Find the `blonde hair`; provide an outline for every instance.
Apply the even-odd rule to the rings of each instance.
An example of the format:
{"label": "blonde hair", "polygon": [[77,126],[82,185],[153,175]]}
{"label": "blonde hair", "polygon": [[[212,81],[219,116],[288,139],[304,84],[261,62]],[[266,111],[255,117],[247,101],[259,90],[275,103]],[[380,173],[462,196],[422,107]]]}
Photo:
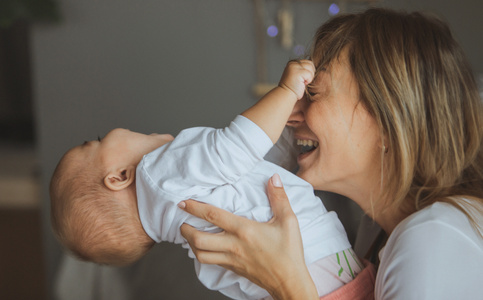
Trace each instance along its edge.
{"label": "blonde hair", "polygon": [[[326,68],[339,57],[343,49],[348,49],[348,61],[360,90],[360,100],[379,125],[381,136],[381,142],[389,150],[384,159],[383,170],[382,198],[376,201],[383,201],[386,207],[396,207],[406,213],[411,213],[439,201],[451,203],[466,214],[482,235],[477,219],[483,215],[483,153],[482,149],[483,131],[483,110],[474,75],[461,48],[453,37],[448,26],[438,18],[417,12],[411,13],[400,12],[384,9],[370,9],[362,13],[337,16],[319,28],[315,36],[311,57],[317,69]],[[459,198],[468,198],[471,202],[455,200]]]}
{"label": "blonde hair", "polygon": [[51,221],[53,230],[60,243],[79,259],[101,264],[116,265],[125,265],[136,261],[150,249],[154,243],[145,233],[139,221],[131,211],[137,207],[129,206],[116,199],[111,191],[102,184],[102,177],[96,166],[84,161],[80,163],[71,157],[68,152],[60,161],[52,177],[50,187],[51,209]]}

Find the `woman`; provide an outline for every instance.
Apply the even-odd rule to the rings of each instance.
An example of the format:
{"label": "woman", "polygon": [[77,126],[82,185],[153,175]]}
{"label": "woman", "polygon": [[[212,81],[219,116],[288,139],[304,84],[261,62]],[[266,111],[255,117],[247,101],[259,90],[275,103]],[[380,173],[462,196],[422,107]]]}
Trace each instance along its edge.
{"label": "woman", "polygon": [[[315,189],[334,192],[351,198],[382,228],[388,239],[380,253],[374,294],[376,299],[453,299],[482,297],[478,285],[483,271],[483,242],[481,225],[483,217],[483,109],[472,72],[461,49],[452,36],[448,27],[438,19],[417,13],[406,14],[382,9],[371,9],[362,13],[335,17],[318,30],[310,57],[317,69],[315,78],[308,88],[306,97],[296,105],[287,124],[294,127],[296,139],[318,141],[319,147],[298,156],[299,171],[297,175],[311,183]],[[318,299],[304,263],[296,220],[289,206],[281,183],[271,180],[268,185],[268,194],[275,217],[265,224],[245,220],[208,205],[188,200],[184,209],[225,229],[219,234],[200,233],[183,224],[182,231],[201,262],[221,265],[244,276],[268,290],[275,299]]]}

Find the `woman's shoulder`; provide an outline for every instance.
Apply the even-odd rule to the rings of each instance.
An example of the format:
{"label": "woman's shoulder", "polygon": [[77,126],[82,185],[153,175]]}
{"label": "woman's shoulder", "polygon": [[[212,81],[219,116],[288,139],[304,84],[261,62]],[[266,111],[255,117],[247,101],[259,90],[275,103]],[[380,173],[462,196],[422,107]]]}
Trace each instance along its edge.
{"label": "woman's shoulder", "polygon": [[391,234],[385,246],[380,253],[380,263],[376,283],[376,298],[387,299],[456,299],[463,295],[471,297],[480,293],[473,281],[481,279],[481,270],[483,266],[483,241],[472,226],[467,216],[450,203],[438,202],[413,214],[401,222]]}
{"label": "woman's shoulder", "polygon": [[[419,211],[414,213],[405,219],[395,228],[388,241],[388,245],[396,243],[400,240],[406,243],[419,237],[425,241],[429,241],[441,243],[452,242],[446,237],[453,236],[458,236],[474,243],[483,251],[483,241],[472,225],[467,215],[454,205],[450,203],[442,202],[437,202]],[[468,200],[462,198],[457,201],[469,203]],[[476,215],[476,218],[482,218],[482,215]]]}

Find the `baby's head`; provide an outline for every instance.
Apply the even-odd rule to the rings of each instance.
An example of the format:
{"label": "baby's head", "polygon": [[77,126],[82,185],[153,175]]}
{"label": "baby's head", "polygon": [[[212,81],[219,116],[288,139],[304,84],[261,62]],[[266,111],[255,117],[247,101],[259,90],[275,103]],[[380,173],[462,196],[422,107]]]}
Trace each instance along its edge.
{"label": "baby's head", "polygon": [[135,173],[137,165],[144,155],[174,139],[171,135],[145,135],[122,129],[115,129],[101,140],[88,142],[69,150],[61,159],[52,177],[50,188],[52,225],[55,233],[60,242],[75,255],[81,259],[103,264],[118,265],[124,265],[138,260],[153,246],[154,242],[145,232],[139,218],[135,185]]}

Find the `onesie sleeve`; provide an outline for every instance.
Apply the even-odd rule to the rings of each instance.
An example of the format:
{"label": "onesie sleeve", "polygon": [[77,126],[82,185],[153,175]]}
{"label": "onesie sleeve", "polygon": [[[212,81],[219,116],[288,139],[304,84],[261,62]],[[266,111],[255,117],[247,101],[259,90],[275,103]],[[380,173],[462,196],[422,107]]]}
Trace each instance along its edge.
{"label": "onesie sleeve", "polygon": [[138,209],[143,227],[148,235],[157,242],[166,241],[178,243],[185,243],[179,231],[179,227],[185,222],[204,231],[220,230],[203,220],[192,216],[182,211],[176,206],[180,201],[189,199],[202,200],[213,205],[230,210],[231,199],[213,196],[215,188],[231,184],[255,167],[258,162],[262,161],[264,156],[273,145],[270,139],[261,128],[248,119],[239,115],[228,127],[222,129],[204,128],[200,127],[183,130],[171,143],[167,144],[144,156],[137,168],[136,175],[136,190],[138,201]]}
{"label": "onesie sleeve", "polygon": [[273,145],[271,141],[264,131],[251,121],[243,116],[237,116],[233,122],[226,128],[218,129],[200,127],[183,130],[174,141],[150,153],[143,158],[142,167],[158,187],[165,193],[186,198],[205,196],[215,187],[236,182],[239,178],[251,170],[264,156]]}

